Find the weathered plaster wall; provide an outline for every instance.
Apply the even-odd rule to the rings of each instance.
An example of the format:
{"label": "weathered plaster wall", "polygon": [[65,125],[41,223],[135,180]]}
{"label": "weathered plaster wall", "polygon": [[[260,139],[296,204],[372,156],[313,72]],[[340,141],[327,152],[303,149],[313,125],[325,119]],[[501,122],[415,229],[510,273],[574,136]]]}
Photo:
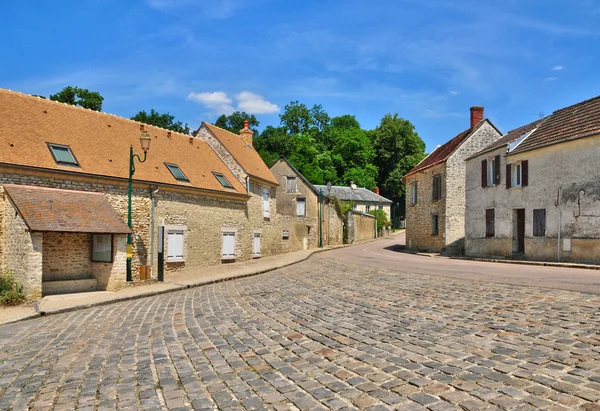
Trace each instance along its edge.
{"label": "weathered plaster wall", "polygon": [[346,217],[348,233],[348,243],[351,244],[375,238],[375,226],[376,220],[374,216],[352,211],[347,211]]}
{"label": "weathered plaster wall", "polygon": [[[556,261],[558,255],[559,210],[561,238],[572,240],[572,252],[564,251],[561,240],[561,259],[575,261],[600,261],[600,247],[600,182],[597,177],[597,160],[600,156],[600,136],[577,140],[505,157],[505,149],[473,158],[467,162],[467,202],[465,227],[466,233],[466,253],[473,256],[493,255],[506,256],[513,253],[513,209],[525,208],[525,258]],[[481,159],[501,153],[501,184],[497,187],[481,188]],[[506,162],[512,163],[528,159],[529,178],[527,187],[506,189]],[[546,233],[544,237],[533,237],[533,209],[546,209]],[[495,238],[485,238],[485,208],[495,208]],[[581,212],[578,203],[578,192],[585,190],[579,197]]]}
{"label": "weathered plaster wall", "polygon": [[[279,185],[276,189],[276,211],[280,214],[295,216],[297,211],[296,204],[297,197],[306,198],[306,217],[313,219],[318,222],[318,197],[290,167],[284,160],[280,159],[271,167],[271,171],[279,183]],[[296,191],[292,193],[287,192],[287,177],[296,177]]]}

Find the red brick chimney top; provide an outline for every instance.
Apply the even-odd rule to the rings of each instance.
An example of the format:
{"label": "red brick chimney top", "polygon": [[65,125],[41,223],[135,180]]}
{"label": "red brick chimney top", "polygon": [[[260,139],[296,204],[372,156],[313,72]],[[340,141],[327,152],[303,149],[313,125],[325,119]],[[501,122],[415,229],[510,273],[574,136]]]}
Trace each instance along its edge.
{"label": "red brick chimney top", "polygon": [[374,193],[378,195],[380,194],[379,189],[379,187],[375,187],[373,190]]}
{"label": "red brick chimney top", "polygon": [[244,123],[244,129],[248,129],[249,128],[249,124],[248,120],[245,120]]}
{"label": "red brick chimney top", "polygon": [[482,106],[474,106],[470,108],[470,128],[472,129],[484,119],[484,107]]}

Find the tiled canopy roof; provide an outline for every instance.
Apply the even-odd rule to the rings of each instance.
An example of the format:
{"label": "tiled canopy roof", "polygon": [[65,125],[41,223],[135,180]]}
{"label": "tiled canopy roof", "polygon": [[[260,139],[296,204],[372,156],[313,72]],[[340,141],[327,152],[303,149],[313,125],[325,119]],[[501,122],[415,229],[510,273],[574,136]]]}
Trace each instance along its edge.
{"label": "tiled canopy roof", "polygon": [[230,132],[208,123],[204,122],[202,124],[217,138],[242,167],[248,175],[255,177],[278,186],[278,181],[253,147],[247,145],[239,135]]}
{"label": "tiled canopy roof", "polygon": [[522,152],[546,146],[560,143],[596,134],[600,134],[600,96],[599,96],[556,111],[546,118],[536,131],[528,137],[509,154]]}
{"label": "tiled canopy roof", "polygon": [[96,193],[7,184],[3,188],[31,231],[42,231],[90,233],[131,233],[129,229],[102,193]]}
{"label": "tiled canopy roof", "polygon": [[[33,167],[70,173],[128,179],[130,145],[133,145],[135,153],[143,154],[139,139],[142,126],[151,136],[151,143],[146,162],[141,164],[136,161],[134,180],[200,189],[207,193],[227,193],[247,197],[246,190],[206,142],[201,139],[115,116],[53,101],[0,89],[0,164]],[[69,146],[80,166],[58,165],[54,159],[46,143],[51,143]],[[164,163],[177,164],[189,180],[189,183],[176,180]],[[222,173],[235,188],[224,188],[212,172]]]}
{"label": "tiled canopy roof", "polygon": [[[392,201],[365,188],[359,188],[353,189],[347,186],[331,186],[330,196],[335,197],[341,200],[349,201],[373,202],[378,203],[392,203]],[[325,185],[315,185],[316,190],[322,190],[324,195],[328,195],[328,187]]]}

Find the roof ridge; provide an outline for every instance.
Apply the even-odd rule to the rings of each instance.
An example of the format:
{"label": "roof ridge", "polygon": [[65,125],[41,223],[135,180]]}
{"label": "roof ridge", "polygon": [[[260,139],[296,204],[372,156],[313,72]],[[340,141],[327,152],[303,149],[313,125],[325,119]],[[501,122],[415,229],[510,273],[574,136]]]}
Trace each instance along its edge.
{"label": "roof ridge", "polygon": [[88,111],[92,113],[124,120],[141,125],[152,127],[169,132],[173,134],[180,135],[186,137],[193,137],[193,136],[171,130],[158,126],[141,122],[124,117],[114,114],[90,109],[83,107],[79,106],[48,99],[42,97],[24,93],[8,89],[0,88],[0,93],[4,93],[8,94],[17,95],[21,97],[39,101],[48,104],[53,104],[72,109]]}
{"label": "roof ridge", "polygon": [[557,113],[570,109],[574,108],[581,105],[587,104],[595,100],[596,100],[600,99],[600,95],[596,96],[588,99],[571,105],[557,110],[553,111],[549,117],[554,114]]}

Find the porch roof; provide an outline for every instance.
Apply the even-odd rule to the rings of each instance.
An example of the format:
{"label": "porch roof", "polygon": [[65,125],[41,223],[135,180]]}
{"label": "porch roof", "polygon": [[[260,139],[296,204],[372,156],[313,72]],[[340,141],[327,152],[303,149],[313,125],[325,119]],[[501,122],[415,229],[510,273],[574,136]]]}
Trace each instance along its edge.
{"label": "porch roof", "polygon": [[6,184],[3,186],[12,203],[31,231],[41,231],[91,233],[103,233],[126,234],[131,232],[120,216],[107,199],[103,193],[96,193],[18,185]]}

